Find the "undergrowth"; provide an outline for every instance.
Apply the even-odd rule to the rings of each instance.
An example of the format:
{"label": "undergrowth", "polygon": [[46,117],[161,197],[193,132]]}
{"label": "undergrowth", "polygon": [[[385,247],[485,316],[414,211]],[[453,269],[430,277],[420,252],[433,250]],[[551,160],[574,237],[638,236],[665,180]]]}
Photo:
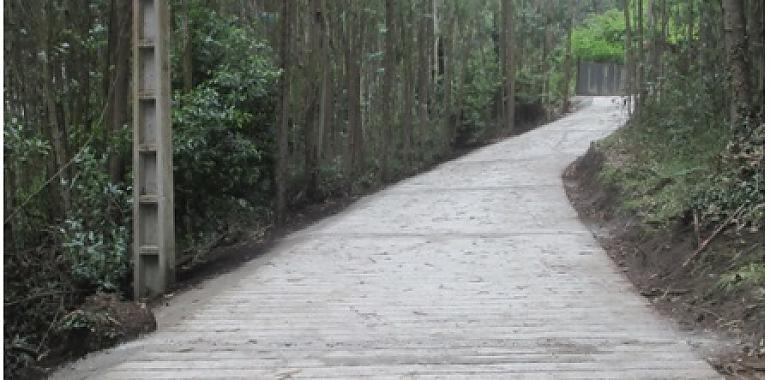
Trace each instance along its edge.
{"label": "undergrowth", "polygon": [[[713,274],[713,292],[728,294],[741,290],[750,290],[759,301],[764,301],[764,242],[761,238],[764,231],[764,125],[746,126],[732,131],[727,120],[712,115],[708,118],[693,116],[693,112],[670,106],[672,99],[667,99],[646,106],[643,121],[636,117],[625,127],[599,143],[598,147],[607,158],[599,174],[600,181],[618,190],[621,211],[639,218],[648,232],[669,230],[682,225],[701,231],[700,244],[704,246],[703,253],[697,257],[696,269]],[[707,249],[712,237],[720,236],[731,243]]]}

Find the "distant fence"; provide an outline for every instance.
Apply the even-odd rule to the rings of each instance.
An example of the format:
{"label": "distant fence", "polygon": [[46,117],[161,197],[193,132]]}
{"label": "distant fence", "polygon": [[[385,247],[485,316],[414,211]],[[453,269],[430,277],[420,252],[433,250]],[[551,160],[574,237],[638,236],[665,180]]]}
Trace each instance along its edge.
{"label": "distant fence", "polygon": [[583,62],[579,62],[578,66],[576,82],[576,95],[601,96],[623,95],[624,91],[625,71],[622,65],[611,63]]}

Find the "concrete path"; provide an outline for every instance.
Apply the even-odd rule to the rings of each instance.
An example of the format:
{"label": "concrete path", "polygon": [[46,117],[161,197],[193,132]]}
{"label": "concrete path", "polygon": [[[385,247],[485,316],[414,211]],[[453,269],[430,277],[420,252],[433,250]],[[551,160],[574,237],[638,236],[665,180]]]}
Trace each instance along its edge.
{"label": "concrete path", "polygon": [[636,293],[579,220],[562,190],[561,171],[594,141],[622,124],[621,108],[610,98],[595,98],[591,104],[561,120],[521,136],[492,145],[363,199],[346,211],[291,236],[266,255],[175,299],[173,305],[159,311],[160,330],[144,339],[90,357],[55,375],[60,378],[137,379],[174,378],[365,378],[634,379],[702,379],[721,378],[687,345],[685,338]]}

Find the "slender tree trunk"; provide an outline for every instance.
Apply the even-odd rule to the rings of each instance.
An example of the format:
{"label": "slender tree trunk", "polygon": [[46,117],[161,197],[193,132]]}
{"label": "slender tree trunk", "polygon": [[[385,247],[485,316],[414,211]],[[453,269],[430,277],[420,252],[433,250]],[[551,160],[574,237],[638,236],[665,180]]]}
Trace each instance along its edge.
{"label": "slender tree trunk", "polygon": [[457,132],[462,125],[463,119],[464,118],[463,111],[465,92],[465,86],[467,79],[467,65],[469,60],[474,37],[475,20],[471,19],[469,27],[466,27],[467,31],[464,40],[462,55],[461,60],[460,74],[456,99],[456,116],[451,131],[450,140],[454,143],[456,142]]}
{"label": "slender tree trunk", "polygon": [[294,18],[294,1],[286,1],[281,4],[281,35],[280,66],[283,71],[279,83],[280,101],[276,132],[276,141],[275,182],[275,207],[276,219],[279,224],[285,222],[286,214],[286,176],[288,172],[288,150],[287,141],[289,104],[291,77],[290,59],[292,48],[292,22]]}
{"label": "slender tree trunk", "polygon": [[549,72],[550,71],[548,59],[549,55],[550,37],[549,28],[552,15],[552,6],[553,8],[552,0],[545,0],[542,4],[544,20],[543,29],[543,37],[541,63],[542,71],[542,78],[540,102],[545,112],[546,121],[550,120],[550,115],[548,102]]}
{"label": "slender tree trunk", "polygon": [[562,113],[568,113],[570,108],[569,100],[570,86],[572,79],[572,69],[574,65],[573,61],[571,48],[572,26],[575,13],[575,0],[569,0],[569,14],[567,17],[567,37],[566,44],[565,67],[565,80],[563,84],[562,95]]}
{"label": "slender tree trunk", "polygon": [[381,178],[382,182],[388,182],[390,175],[389,168],[392,152],[392,135],[394,127],[393,106],[394,101],[393,91],[395,76],[395,41],[396,37],[395,8],[394,0],[385,0],[386,25],[385,48],[385,74],[383,92],[383,142],[381,172]]}
{"label": "slender tree trunk", "polygon": [[339,22],[341,11],[339,13],[336,0],[325,3],[328,9],[326,13],[327,19],[327,38],[326,42],[329,64],[329,95],[326,100],[328,113],[326,111],[327,148],[324,150],[329,158],[333,161],[339,160],[340,170],[344,170],[344,150],[341,146],[340,142],[341,130],[340,112],[343,91],[345,87],[344,64],[335,59],[333,62],[331,57],[344,57],[344,53],[340,52],[340,47],[345,48],[344,35],[342,31],[343,22]]}
{"label": "slender tree trunk", "polygon": [[[129,96],[131,37],[131,17],[132,7],[130,1],[116,1],[114,9],[115,13],[112,20],[116,23],[109,28],[115,28],[115,37],[109,53],[111,65],[108,87],[108,102],[109,102],[107,119],[109,136],[120,134],[122,130],[128,127],[128,118],[129,114],[128,105]],[[122,182],[126,164],[126,159],[121,151],[111,151],[109,157],[109,170],[111,181],[115,183]]]}
{"label": "slender tree trunk", "polygon": [[648,0],[647,18],[650,50],[646,64],[649,76],[648,81],[650,83],[648,96],[652,96],[652,102],[656,103],[655,95],[655,91],[657,79],[657,66],[658,48],[656,28],[656,23],[655,0]]}
{"label": "slender tree trunk", "polygon": [[669,19],[668,10],[668,2],[665,0],[661,0],[661,38],[659,46],[658,65],[659,84],[658,89],[658,99],[661,96],[663,84],[666,73],[666,63],[663,59],[663,55],[667,47],[668,31],[668,23]]}
{"label": "slender tree trunk", "polygon": [[418,93],[419,115],[419,124],[415,138],[417,147],[421,147],[428,132],[429,126],[428,104],[429,100],[429,85],[431,81],[430,58],[431,54],[430,43],[430,30],[432,27],[432,22],[426,15],[429,9],[431,0],[422,0],[420,5],[419,20],[418,51]]}
{"label": "slender tree trunk", "polygon": [[452,109],[452,84],[454,77],[454,36],[456,20],[455,11],[452,3],[447,3],[449,10],[447,18],[447,22],[446,35],[444,39],[445,43],[444,54],[444,71],[443,75],[444,95],[444,116],[445,120],[443,133],[441,135],[445,149],[450,150],[452,135],[453,120],[456,114]]}
{"label": "slender tree trunk", "polygon": [[638,116],[640,123],[643,122],[643,112],[645,101],[646,88],[643,62],[645,62],[644,47],[643,12],[643,0],[637,0],[637,17],[638,47],[638,53],[635,57],[637,64],[636,74],[637,78],[636,82],[637,86],[637,100],[634,104],[635,108],[635,112]]}
{"label": "slender tree trunk", "polygon": [[[687,62],[694,63],[695,61],[695,55],[696,51],[694,35],[695,13],[695,0],[688,0],[687,17],[687,25],[686,29],[687,39],[687,54],[689,58]],[[690,66],[688,64],[688,71]]]}
{"label": "slender tree trunk", "polygon": [[504,126],[503,130],[514,130],[515,102],[515,69],[514,54],[515,48],[513,40],[514,29],[513,28],[513,0],[501,0],[502,14],[502,37],[501,39],[502,47],[504,83],[503,100],[504,111]]}
{"label": "slender tree trunk", "polygon": [[[308,199],[314,200],[318,197],[319,155],[320,143],[319,138],[323,132],[324,114],[324,87],[326,59],[323,54],[324,36],[324,25],[323,0],[313,0],[311,15],[312,24],[308,40],[309,44],[306,49],[310,56],[306,66],[306,87],[307,91],[305,99],[306,106],[304,132],[305,162],[305,192]],[[322,70],[320,77],[317,75],[319,66]]]}
{"label": "slender tree trunk", "polygon": [[44,7],[45,15],[43,19],[47,20],[47,25],[42,32],[45,43],[45,52],[43,66],[43,91],[48,129],[48,133],[53,149],[53,168],[55,172],[59,172],[60,181],[55,181],[51,184],[61,198],[60,216],[66,217],[71,207],[70,194],[67,185],[55,186],[60,183],[66,183],[70,180],[69,172],[65,167],[68,155],[66,143],[66,133],[58,108],[55,91],[56,77],[55,73],[59,67],[54,58],[55,35],[58,31],[54,28],[58,24],[52,3]]}
{"label": "slender tree trunk", "polygon": [[722,0],[725,42],[725,46],[732,82],[732,99],[731,126],[735,129],[742,124],[749,121],[751,110],[751,84],[747,58],[747,42],[745,9],[743,0]]}
{"label": "slender tree trunk", "polygon": [[[636,77],[635,68],[636,64],[634,50],[632,45],[633,33],[633,26],[631,25],[629,3],[632,0],[623,0],[625,28],[625,60],[626,76],[625,91],[628,96],[632,96],[636,93],[637,85],[635,82]],[[630,106],[628,110],[632,110]]]}
{"label": "slender tree trunk", "polygon": [[89,102],[91,94],[90,81],[90,72],[91,66],[88,64],[95,59],[89,55],[89,49],[86,45],[88,35],[93,23],[94,18],[88,5],[88,0],[71,0],[67,2],[68,12],[76,16],[69,19],[69,24],[73,32],[68,38],[70,46],[73,48],[73,58],[67,62],[67,70],[76,80],[77,95],[72,100],[72,122],[69,124],[75,128],[81,128],[85,130],[90,130],[91,125],[88,115]]}
{"label": "slender tree trunk", "polygon": [[320,26],[318,43],[321,48],[320,58],[321,72],[321,82],[319,106],[317,145],[317,159],[319,162],[324,159],[326,152],[327,131],[331,123],[331,111],[330,70],[331,57],[329,53],[329,42],[327,20],[327,13],[326,0],[318,0],[317,9],[320,13]]}
{"label": "slender tree trunk", "polygon": [[191,32],[189,22],[189,0],[182,0],[182,4],[181,8],[182,14],[182,31],[183,35],[182,60],[183,82],[185,92],[191,91],[193,86],[193,65],[192,58],[193,54]]}
{"label": "slender tree trunk", "polygon": [[362,30],[363,32],[363,15],[357,15],[353,14],[348,21],[348,40],[349,46],[346,57],[348,112],[348,176],[352,179],[361,173],[362,159],[362,141],[360,81],[361,79],[361,45],[363,41]]}
{"label": "slender tree trunk", "polygon": [[414,24],[409,25],[408,22],[413,19],[411,10],[410,8],[412,4],[408,3],[404,5],[407,9],[402,10],[401,17],[402,26],[401,29],[403,45],[403,92],[402,96],[403,106],[403,118],[402,122],[403,126],[403,141],[402,154],[403,166],[411,171],[412,162],[413,126],[414,90],[415,74],[412,63],[412,55],[413,37],[412,32]]}
{"label": "slender tree trunk", "polygon": [[755,69],[751,76],[753,80],[751,89],[754,89],[756,97],[752,106],[755,107],[764,105],[764,68],[765,64],[764,55],[764,41],[765,31],[764,26],[765,4],[765,0],[752,0],[749,20],[752,20],[751,24],[751,28],[748,33],[749,39],[748,57],[749,67]]}

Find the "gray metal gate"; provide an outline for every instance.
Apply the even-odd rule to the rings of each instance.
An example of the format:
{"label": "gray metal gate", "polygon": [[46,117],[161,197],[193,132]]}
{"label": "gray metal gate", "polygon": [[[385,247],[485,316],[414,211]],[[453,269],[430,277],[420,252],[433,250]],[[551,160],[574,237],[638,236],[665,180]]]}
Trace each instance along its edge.
{"label": "gray metal gate", "polygon": [[624,91],[625,71],[622,65],[611,63],[587,62],[579,62],[578,66],[576,82],[576,95],[599,96],[610,96],[623,95]]}

